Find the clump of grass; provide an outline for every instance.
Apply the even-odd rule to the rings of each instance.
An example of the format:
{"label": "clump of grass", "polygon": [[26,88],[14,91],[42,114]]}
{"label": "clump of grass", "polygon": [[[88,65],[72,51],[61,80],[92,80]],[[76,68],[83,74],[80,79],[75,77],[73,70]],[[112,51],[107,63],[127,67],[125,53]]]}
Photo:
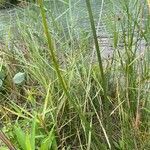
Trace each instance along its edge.
{"label": "clump of grass", "polygon": [[[100,4],[105,8],[110,8],[108,12],[113,12],[108,14],[106,9],[104,15],[102,6],[100,18],[97,18],[93,5],[94,1],[90,2],[89,0],[84,1],[84,9],[80,11],[87,15],[82,16],[86,18],[89,16],[89,21],[87,26],[78,25],[74,20],[74,11],[80,6],[78,2],[71,1],[71,0],[58,2],[52,1],[45,2],[39,0],[38,4],[30,6],[23,11],[18,10],[17,15],[17,23],[18,29],[16,33],[20,37],[18,38],[9,32],[9,39],[6,39],[5,45],[1,49],[2,54],[1,72],[5,72],[5,77],[0,75],[3,81],[1,95],[1,108],[0,113],[3,127],[2,129],[9,137],[17,149],[29,150],[40,149],[40,150],[57,149],[94,149],[120,149],[124,150],[129,149],[150,149],[149,141],[150,137],[149,126],[150,122],[149,113],[149,100],[150,96],[149,91],[149,40],[149,21],[148,9],[144,10],[147,3],[143,3],[139,0],[134,3],[131,1],[119,1],[115,2],[109,1]],[[105,28],[110,35],[110,39],[113,51],[112,59],[104,60],[101,50],[102,46],[98,42],[99,40],[97,36],[96,27],[97,20],[99,26],[102,21],[106,24]],[[47,10],[49,2],[52,4],[53,8]],[[95,44],[96,52],[96,57],[94,54],[93,43]],[[118,13],[122,16],[117,19]],[[23,15],[25,22],[21,19]],[[144,45],[140,46],[140,43],[144,43]],[[58,11],[59,14],[54,14]],[[91,31],[89,27],[91,24]],[[17,81],[14,80],[14,76]]]}

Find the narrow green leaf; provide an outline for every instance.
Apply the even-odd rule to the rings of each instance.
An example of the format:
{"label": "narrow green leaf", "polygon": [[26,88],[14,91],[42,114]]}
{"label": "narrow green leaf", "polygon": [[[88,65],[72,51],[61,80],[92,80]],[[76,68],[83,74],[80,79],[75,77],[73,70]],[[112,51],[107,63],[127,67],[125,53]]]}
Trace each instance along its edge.
{"label": "narrow green leaf", "polygon": [[3,82],[0,78],[0,87],[4,86],[3,85]]}

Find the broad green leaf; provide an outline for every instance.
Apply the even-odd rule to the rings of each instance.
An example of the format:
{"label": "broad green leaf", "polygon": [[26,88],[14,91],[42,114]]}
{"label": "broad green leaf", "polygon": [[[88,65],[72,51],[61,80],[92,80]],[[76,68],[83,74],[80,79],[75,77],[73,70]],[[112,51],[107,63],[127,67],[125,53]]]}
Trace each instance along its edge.
{"label": "broad green leaf", "polygon": [[57,150],[57,146],[55,137],[54,132],[54,126],[53,126],[48,136],[41,144],[40,150],[49,150],[50,149]]}
{"label": "broad green leaf", "polygon": [[25,73],[21,72],[17,73],[13,78],[13,82],[16,84],[21,84],[25,79]]}
{"label": "broad green leaf", "polygon": [[35,134],[36,130],[36,118],[33,118],[31,132],[30,140],[31,142],[31,146],[33,150],[35,149],[35,136],[36,132]]}
{"label": "broad green leaf", "polygon": [[26,134],[25,145],[26,143],[26,150],[35,150],[33,149],[32,148],[32,143],[31,145],[32,141],[30,141],[30,135],[28,134]]}
{"label": "broad green leaf", "polygon": [[19,145],[21,146],[22,150],[26,150],[26,146],[25,141],[26,137],[24,132],[23,131],[20,127],[15,126],[14,128],[14,132],[16,136],[16,138],[18,142]]}

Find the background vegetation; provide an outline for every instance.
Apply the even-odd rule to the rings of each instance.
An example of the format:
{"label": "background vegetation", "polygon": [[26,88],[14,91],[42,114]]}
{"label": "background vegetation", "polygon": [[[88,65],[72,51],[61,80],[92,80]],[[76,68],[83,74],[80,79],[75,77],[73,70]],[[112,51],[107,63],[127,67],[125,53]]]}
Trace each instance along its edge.
{"label": "background vegetation", "polygon": [[[118,1],[80,0],[76,1],[72,0],[51,0],[45,1],[39,0],[36,4],[31,4],[23,9],[19,7],[15,8],[13,16],[16,22],[5,27],[4,33],[1,37],[0,50],[0,120],[1,133],[8,137],[7,142],[0,143],[2,149],[6,150],[8,146],[16,147],[17,150],[33,150],[37,149],[42,150],[73,150],[71,149],[80,150],[105,150],[109,149],[116,150],[150,150],[150,95],[149,91],[150,83],[150,40],[150,16],[148,8],[148,1],[144,0],[116,0]],[[106,37],[104,47],[101,41]],[[4,139],[0,133],[0,139]]]}

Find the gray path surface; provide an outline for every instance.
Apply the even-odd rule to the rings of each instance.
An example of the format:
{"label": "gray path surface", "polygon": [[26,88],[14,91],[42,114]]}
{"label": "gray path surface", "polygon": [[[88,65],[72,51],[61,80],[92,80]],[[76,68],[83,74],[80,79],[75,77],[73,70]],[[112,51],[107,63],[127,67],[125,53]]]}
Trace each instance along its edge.
{"label": "gray path surface", "polygon": [[4,33],[5,33],[8,28],[9,30],[9,27],[13,25],[15,22],[15,9],[1,9],[0,12],[0,37],[2,37]]}
{"label": "gray path surface", "polygon": [[[100,20],[100,25],[98,30],[98,34],[100,46],[102,51],[103,57],[107,58],[108,56],[112,56],[113,50],[114,52],[113,46],[113,42],[112,37],[108,31],[107,30],[105,18],[106,20],[109,19],[104,17],[109,17],[111,16],[111,13],[107,12],[103,9],[103,14],[101,22]],[[4,9],[0,10],[0,37],[3,37],[8,31],[9,27],[11,27],[15,24],[16,20],[16,10],[15,8],[13,9]],[[88,31],[90,30],[89,21],[86,8],[85,3],[82,3],[82,1],[77,1],[77,2],[74,8],[73,8],[75,13],[73,14],[75,14],[72,19],[72,21],[73,19],[75,26],[78,21],[78,25],[77,25],[80,29],[80,26],[87,28],[87,32]],[[97,19],[99,16],[101,8],[101,4],[98,0],[96,3],[96,0],[94,4],[93,2],[93,7],[95,18]],[[138,48],[140,52],[141,51],[144,49],[145,49],[145,42],[140,40]],[[120,47],[118,48],[123,49],[123,43],[119,43]],[[110,9],[105,9],[108,11],[110,11]],[[110,16],[105,15],[108,14],[110,15]],[[98,11],[96,11],[96,7]],[[106,6],[103,7],[106,8]],[[94,49],[94,46],[93,47]]]}

